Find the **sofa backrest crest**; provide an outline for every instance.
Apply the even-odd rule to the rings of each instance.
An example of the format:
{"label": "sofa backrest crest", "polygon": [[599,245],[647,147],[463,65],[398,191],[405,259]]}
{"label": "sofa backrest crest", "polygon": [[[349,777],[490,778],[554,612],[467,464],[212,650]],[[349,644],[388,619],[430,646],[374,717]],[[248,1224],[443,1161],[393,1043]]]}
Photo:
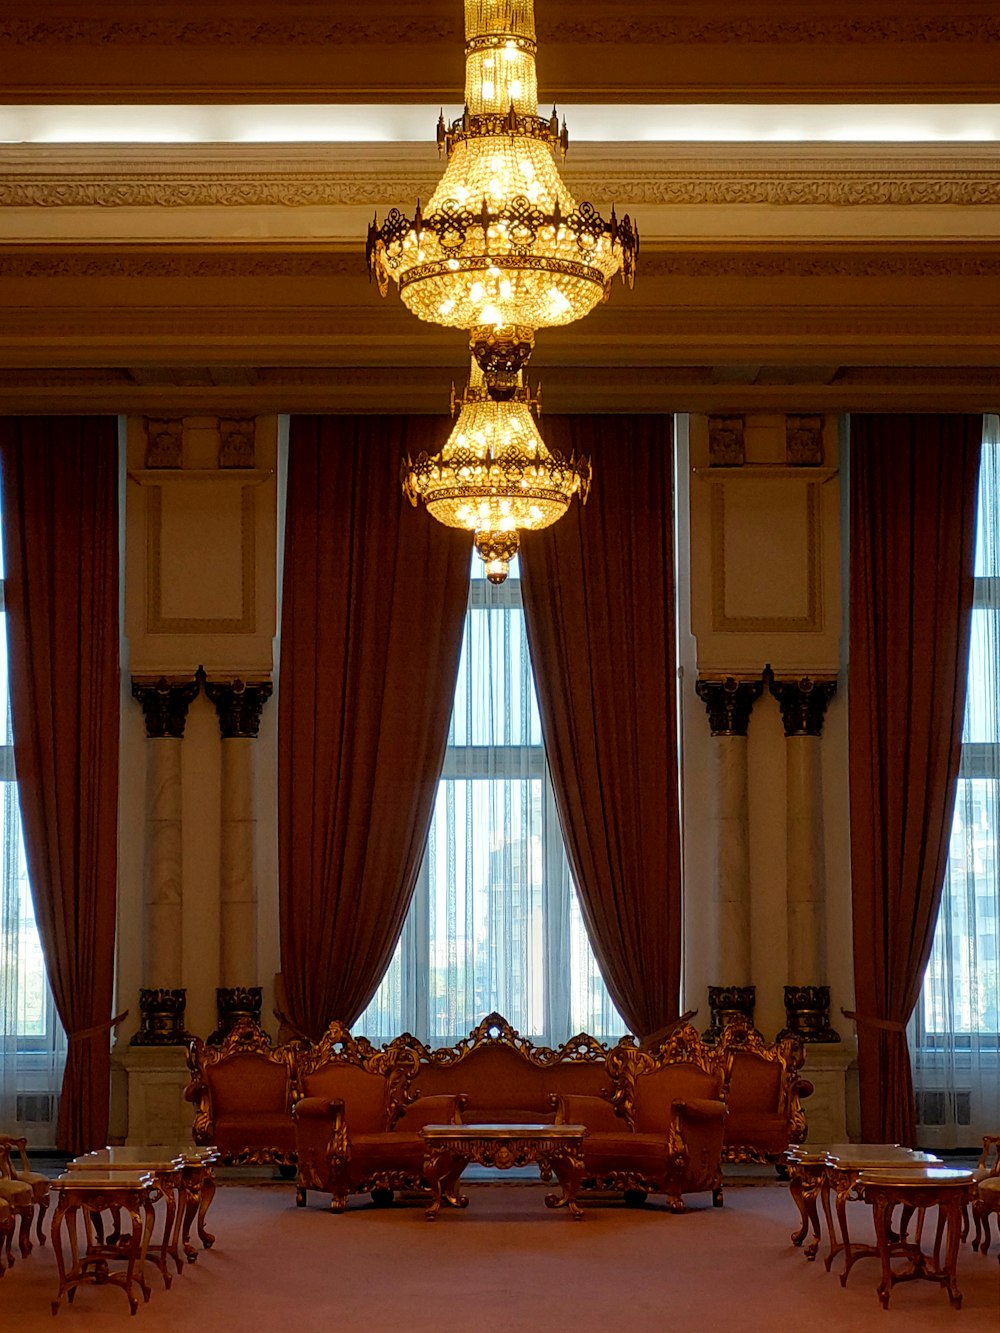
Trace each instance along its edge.
{"label": "sofa backrest crest", "polygon": [[598,1094],[606,1083],[605,1062],[607,1046],[586,1034],[579,1034],[557,1048],[537,1046],[517,1032],[500,1014],[491,1013],[455,1045],[432,1050],[409,1033],[395,1039],[387,1049],[406,1049],[415,1055],[419,1063],[415,1091],[422,1096],[462,1093],[466,1099],[461,1117],[467,1123],[551,1120],[554,1116],[554,1096],[559,1093]]}

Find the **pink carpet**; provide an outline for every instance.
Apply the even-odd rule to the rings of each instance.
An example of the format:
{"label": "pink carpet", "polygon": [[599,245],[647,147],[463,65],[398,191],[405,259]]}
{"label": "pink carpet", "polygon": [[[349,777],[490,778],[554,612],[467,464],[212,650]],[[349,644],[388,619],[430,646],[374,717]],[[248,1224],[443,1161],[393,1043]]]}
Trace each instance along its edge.
{"label": "pink carpet", "polygon": [[[889,1312],[883,1312],[876,1297],[877,1263],[866,1259],[855,1266],[847,1289],[817,1261],[811,1264],[788,1242],[797,1214],[784,1186],[728,1187],[725,1209],[713,1210],[707,1196],[694,1196],[689,1214],[675,1217],[654,1205],[635,1212],[611,1201],[589,1202],[582,1224],[543,1207],[544,1188],[534,1184],[470,1184],[467,1211],[444,1210],[437,1223],[427,1224],[416,1200],[380,1210],[357,1198],[345,1215],[329,1215],[319,1194],[307,1210],[296,1209],[291,1185],[245,1185],[221,1184],[209,1221],[218,1241],[164,1291],[158,1272],[150,1272],[151,1299],[131,1321],[122,1291],[88,1285],[53,1320],[49,1305],[58,1285],[51,1246],[39,1248],[0,1278],[0,1326],[5,1330],[143,1329],[148,1333],[219,1330],[241,1333],[328,1328],[333,1332],[416,1333],[448,1327],[483,1333],[525,1333],[537,1330],[689,1330],[704,1333],[746,1333],[788,1329],[835,1333],[865,1329],[1000,1331],[1000,1268],[997,1242],[987,1258],[963,1248],[958,1269],[965,1306],[956,1313],[938,1286],[918,1281],[895,1288]],[[868,1209],[855,1206],[858,1238],[868,1235]]]}

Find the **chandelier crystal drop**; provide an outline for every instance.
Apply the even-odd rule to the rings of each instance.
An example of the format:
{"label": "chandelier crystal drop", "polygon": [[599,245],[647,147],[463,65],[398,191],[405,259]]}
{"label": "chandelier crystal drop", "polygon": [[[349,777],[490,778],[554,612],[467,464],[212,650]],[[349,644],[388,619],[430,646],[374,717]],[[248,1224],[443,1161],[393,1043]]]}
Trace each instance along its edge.
{"label": "chandelier crystal drop", "polygon": [[590,481],[589,459],[566,458],[545,446],[532,413],[538,402],[519,381],[508,400],[498,401],[489,394],[482,369],[473,359],[468,386],[457,401],[453,389],[452,406],[458,417],[447,441],[438,455],[419,454],[415,460],[406,457],[401,468],[404,492],[415,506],[422,499],[433,518],[446,525],[472,531],[477,552],[485,563],[487,578],[496,585],[506,580],[510,561],[518,551],[520,531],[544,528],[563,516],[575,494],[586,504]]}
{"label": "chandelier crystal drop", "polygon": [[469,330],[471,351],[487,375],[487,388],[499,395],[509,393],[531,354],[535,330],[572,323],[607,298],[616,272],[632,286],[640,239],[628,216],[605,220],[590,203],[577,204],[563,182],[552,155],[555,148],[565,154],[569,138],[554,109],[551,118],[538,117],[533,0],[465,0],[466,70],[464,114],[448,126],[441,117],[437,142],[449,157],[444,175],[424,209],[418,203],[412,219],[393,208],[380,226],[376,217],[368,231],[368,270],[385,296],[390,279],[397,283],[405,306],[424,321]]}

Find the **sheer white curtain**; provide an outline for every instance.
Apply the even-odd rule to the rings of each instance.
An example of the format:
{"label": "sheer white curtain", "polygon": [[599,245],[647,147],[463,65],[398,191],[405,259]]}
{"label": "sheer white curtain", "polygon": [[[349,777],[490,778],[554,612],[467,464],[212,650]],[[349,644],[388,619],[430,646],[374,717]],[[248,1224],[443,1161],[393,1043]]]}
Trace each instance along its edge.
{"label": "sheer white curtain", "polygon": [[994,415],[985,419],[978,516],[975,590],[962,756],[948,866],[932,952],[910,1034],[920,1140],[930,1146],[963,1147],[977,1144],[984,1133],[1000,1131],[1000,420]]}
{"label": "sheer white curtain", "polygon": [[498,1010],[524,1035],[555,1044],[584,1029],[601,1038],[620,1035],[625,1029],[607,993],[588,942],[572,884],[547,770],[524,626],[516,561],[506,582],[496,587],[480,576],[481,562],[475,561],[448,746],[423,865],[399,946],[376,997],[354,1028],[379,1043],[407,1030],[432,1044],[451,1044],[491,1011]]}
{"label": "sheer white curtain", "polygon": [[2,558],[0,554],[0,1131],[25,1133],[37,1147],[54,1144],[57,1102],[65,1058],[65,1043],[46,978],[27,877],[14,765],[8,689],[6,630],[3,599]]}

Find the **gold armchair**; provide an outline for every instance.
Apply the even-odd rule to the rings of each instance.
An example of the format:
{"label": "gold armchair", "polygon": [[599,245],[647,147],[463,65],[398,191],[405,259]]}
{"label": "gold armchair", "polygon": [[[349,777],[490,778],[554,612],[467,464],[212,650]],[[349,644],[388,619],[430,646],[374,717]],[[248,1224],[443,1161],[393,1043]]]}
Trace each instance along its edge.
{"label": "gold armchair", "polygon": [[805,1142],[807,1128],[801,1101],[812,1093],[814,1085],[800,1074],[804,1058],[804,1047],[797,1038],[788,1038],[769,1044],[749,1023],[734,1021],[725,1027],[715,1049],[724,1077],[723,1095],[727,1108],[723,1155],[725,1162],[768,1162],[782,1164],[788,1146]]}
{"label": "gold armchair", "polygon": [[276,1163],[280,1165],[294,1163],[294,1136],[291,1112],[294,1078],[292,1049],[287,1046],[272,1047],[268,1035],[248,1017],[239,1020],[218,1046],[209,1046],[196,1037],[188,1045],[188,1065],[192,1076],[183,1096],[195,1106],[193,1137],[196,1145],[217,1147],[225,1163]]}
{"label": "gold armchair", "polygon": [[641,1204],[650,1193],[664,1193],[671,1212],[685,1212],[684,1194],[710,1190],[715,1207],[722,1204],[721,1156],[726,1108],[721,1098],[722,1075],[694,1028],[686,1024],[679,1027],[655,1053],[637,1048],[632,1038],[625,1038],[607,1054],[606,1070],[612,1084],[609,1097],[559,1096],[557,1106],[557,1123],[585,1123],[589,1132],[584,1141],[584,1189],[622,1190],[627,1204]]}
{"label": "gold armchair", "polygon": [[305,1207],[308,1189],[331,1194],[330,1211],[344,1212],[349,1194],[370,1192],[377,1205],[391,1203],[396,1189],[426,1189],[422,1179],[424,1144],[418,1132],[427,1123],[458,1123],[461,1098],[450,1094],[417,1098],[409,1089],[419,1064],[415,1051],[402,1047],[377,1051],[366,1040],[353,1038],[341,1025],[333,1023],[318,1043],[297,1051],[298,1081],[302,1096],[294,1108],[295,1143],[298,1163],[297,1204]]}
{"label": "gold armchair", "polygon": [[982,1254],[986,1254],[991,1246],[990,1215],[996,1215],[1000,1221],[1000,1135],[984,1135],[982,1150],[974,1175],[976,1182],[976,1194],[972,1208],[975,1229],[972,1249],[978,1248]]}
{"label": "gold armchair", "polygon": [[[43,1222],[50,1200],[49,1178],[43,1174],[31,1170],[28,1154],[27,1138],[22,1136],[0,1135],[0,1145],[6,1148],[9,1167],[14,1180],[30,1186],[32,1191],[32,1197],[36,1210],[36,1235],[39,1245],[45,1245],[46,1237],[43,1228]],[[16,1165],[14,1158],[15,1150],[17,1154]]]}
{"label": "gold armchair", "polygon": [[[19,1246],[22,1257],[26,1257],[31,1253],[32,1247],[30,1236],[32,1219],[35,1205],[33,1185],[15,1178],[12,1162],[9,1137],[0,1138],[0,1203],[5,1203],[13,1215],[20,1219],[18,1234]],[[12,1242],[13,1230],[12,1225],[9,1230],[2,1228],[0,1232],[4,1237],[7,1255],[8,1265],[13,1262]]]}
{"label": "gold armchair", "polygon": [[[15,1215],[9,1202],[5,1198],[0,1198],[0,1279],[4,1276],[8,1265],[13,1262],[12,1249],[12,1243],[15,1224]],[[5,1249],[8,1257],[4,1258]]]}

